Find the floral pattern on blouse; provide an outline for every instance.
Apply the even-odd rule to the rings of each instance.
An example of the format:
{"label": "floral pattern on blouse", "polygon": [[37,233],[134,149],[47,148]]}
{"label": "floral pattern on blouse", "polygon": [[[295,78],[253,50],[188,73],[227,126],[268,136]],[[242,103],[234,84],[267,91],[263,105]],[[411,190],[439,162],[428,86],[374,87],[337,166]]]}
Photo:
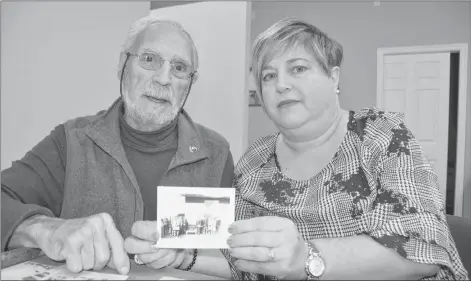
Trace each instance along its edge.
{"label": "floral pattern on blouse", "polygon": [[[438,179],[422,150],[421,146],[404,123],[402,114],[382,111],[375,108],[366,108],[356,112],[350,111],[346,134],[338,150],[327,166],[309,180],[301,181],[291,179],[282,173],[277,162],[275,150],[278,133],[261,138],[248,149],[236,165],[234,186],[236,187],[236,221],[261,216],[277,216],[289,218],[294,222],[305,240],[338,237],[344,237],[365,234],[386,247],[393,249],[403,257],[419,263],[433,263],[441,266],[439,272],[434,276],[424,278],[424,280],[451,279],[464,280],[468,278],[447,224],[444,201],[439,190]],[[241,280],[276,280],[276,277],[238,271],[233,264],[234,260],[227,250],[221,250],[229,262],[234,279]]]}

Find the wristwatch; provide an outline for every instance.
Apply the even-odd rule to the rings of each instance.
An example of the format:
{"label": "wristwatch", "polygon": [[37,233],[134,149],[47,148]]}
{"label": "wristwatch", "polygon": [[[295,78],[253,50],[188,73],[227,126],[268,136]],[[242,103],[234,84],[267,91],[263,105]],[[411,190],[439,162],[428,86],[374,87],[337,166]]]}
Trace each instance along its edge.
{"label": "wristwatch", "polygon": [[307,242],[306,243],[309,251],[309,255],[306,261],[305,265],[305,269],[307,276],[307,280],[319,280],[322,275],[324,272],[325,268],[325,264],[323,258],[322,258],[320,253],[311,243]]}

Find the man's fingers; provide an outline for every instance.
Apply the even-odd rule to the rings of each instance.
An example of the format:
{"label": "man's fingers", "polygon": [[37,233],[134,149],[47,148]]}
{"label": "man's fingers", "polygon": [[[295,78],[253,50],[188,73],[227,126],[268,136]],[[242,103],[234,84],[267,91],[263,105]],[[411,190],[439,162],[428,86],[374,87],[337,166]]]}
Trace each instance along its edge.
{"label": "man's fingers", "polygon": [[105,224],[106,236],[108,239],[111,250],[112,259],[115,266],[118,271],[122,274],[128,274],[130,267],[130,262],[126,252],[124,250],[124,241],[121,235],[117,229],[110,215],[106,214],[102,214],[102,218]]}
{"label": "man's fingers", "polygon": [[158,251],[154,253],[150,253],[140,254],[138,256],[141,261],[145,263],[149,263],[154,261],[161,260],[172,254],[172,253],[176,251],[173,249],[158,249]]}
{"label": "man's fingers", "polygon": [[67,237],[67,241],[65,245],[64,253],[67,267],[71,272],[77,273],[83,270],[83,267],[81,254],[81,250],[83,246],[84,239],[83,233],[79,232],[75,232],[72,236]]}
{"label": "man's fingers", "polygon": [[164,252],[164,254],[158,255],[153,253],[141,254],[138,255],[139,260],[146,264],[154,262],[160,260],[164,260],[167,256],[171,254],[171,252]]}
{"label": "man's fingers", "polygon": [[132,235],[140,239],[144,240],[153,241],[157,241],[159,237],[159,233],[157,229],[157,222],[155,221],[138,221],[133,224],[131,231]]}
{"label": "man's fingers", "polygon": [[82,271],[83,269],[82,259],[81,254],[81,250],[79,249],[75,249],[70,251],[69,251],[66,258],[66,264],[68,269],[72,272],[77,273]]}
{"label": "man's fingers", "polygon": [[173,262],[173,263],[170,264],[169,267],[174,268],[176,268],[182,264],[184,260],[185,256],[184,252],[176,252],[176,257]]}
{"label": "man's fingers", "polygon": [[108,267],[116,270],[117,269],[115,265],[114,264],[112,259],[110,259],[108,263],[105,265]]}
{"label": "man's fingers", "polygon": [[104,226],[98,226],[94,233],[93,242],[95,257],[94,265],[93,269],[96,270],[100,270],[104,268],[108,263],[110,260],[111,256],[110,250],[110,246],[105,234],[105,231]]}
{"label": "man's fingers", "polygon": [[274,232],[283,230],[294,222],[286,218],[269,216],[265,216],[263,217],[257,217],[249,219],[236,221],[229,226],[229,232],[234,234],[257,231],[270,231]]}
{"label": "man's fingers", "polygon": [[247,247],[251,246],[258,247],[276,247],[280,246],[283,242],[283,236],[281,232],[266,232],[268,231],[262,232],[257,231],[253,232],[248,232],[237,234],[231,235],[228,240],[228,245],[231,247]]}
{"label": "man's fingers", "polygon": [[94,250],[93,241],[87,240],[89,241],[84,241],[84,243],[81,249],[81,256],[82,260],[83,270],[90,270],[94,268],[95,263]]}
{"label": "man's fingers", "polygon": [[[149,265],[153,268],[158,269],[163,268],[168,266],[174,262],[176,258],[176,252],[177,251],[173,250],[169,252],[166,251],[166,255],[158,258],[156,260],[154,254],[149,254],[139,255],[139,258],[145,263]],[[145,260],[150,260],[153,259],[155,260],[151,261],[146,262]]]}
{"label": "man's fingers", "polygon": [[159,250],[154,246],[154,242],[139,239],[133,236],[129,236],[131,237],[126,238],[124,242],[124,247],[126,252],[132,254],[144,254],[149,253],[156,252]]}

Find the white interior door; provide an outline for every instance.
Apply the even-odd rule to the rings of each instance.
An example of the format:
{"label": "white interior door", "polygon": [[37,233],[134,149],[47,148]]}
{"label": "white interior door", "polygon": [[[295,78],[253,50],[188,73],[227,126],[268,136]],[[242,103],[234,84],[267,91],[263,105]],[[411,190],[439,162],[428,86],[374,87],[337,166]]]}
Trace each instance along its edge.
{"label": "white interior door", "polygon": [[447,163],[448,141],[450,62],[450,53],[434,53],[395,55],[385,55],[383,59],[382,72],[378,72],[378,79],[382,79],[382,85],[378,93],[378,107],[388,111],[404,112],[405,122],[419,142],[437,174],[439,179],[440,189],[444,199],[446,198]]}
{"label": "white interior door", "polygon": [[194,121],[210,128],[220,133],[229,141],[234,160],[236,163],[247,147],[248,107],[248,97],[246,87],[246,82],[248,74],[247,59],[248,44],[250,36],[250,2],[244,1],[235,1],[227,2],[212,1],[208,2],[201,2],[156,9],[151,11],[152,15],[162,18],[171,19],[180,22],[193,38],[199,55],[198,79],[193,86],[185,107]]}

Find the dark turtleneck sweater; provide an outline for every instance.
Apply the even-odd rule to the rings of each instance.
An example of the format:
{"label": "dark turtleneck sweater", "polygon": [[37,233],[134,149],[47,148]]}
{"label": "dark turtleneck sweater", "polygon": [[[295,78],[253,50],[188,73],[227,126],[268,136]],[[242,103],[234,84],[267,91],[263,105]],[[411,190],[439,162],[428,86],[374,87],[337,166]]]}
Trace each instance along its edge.
{"label": "dark turtleneck sweater", "polygon": [[120,117],[121,138],[126,154],[127,158],[134,172],[141,192],[144,203],[144,220],[150,220],[155,221],[157,216],[156,212],[157,202],[157,188],[163,175],[170,165],[171,160],[176,153],[178,141],[178,129],[177,131],[178,118],[169,124],[158,130],[149,132],[143,132],[135,129],[128,125],[124,117],[124,113]]}
{"label": "dark turtleneck sweater", "polygon": [[[20,160],[14,162],[12,167],[5,169],[1,173],[2,196],[14,198],[21,197],[27,202],[35,202],[43,207],[48,205],[40,191],[57,190],[57,194],[49,194],[50,198],[59,201],[65,181],[65,166],[67,162],[67,144],[64,125],[60,124],[47,136],[34,147]],[[176,151],[177,145],[177,119],[166,127],[154,132],[140,132],[129,127],[122,116],[120,120],[121,136],[123,145],[129,162],[135,174],[144,201],[145,209],[144,220],[156,220],[156,191],[160,181]],[[232,183],[234,168],[232,156],[230,153],[224,168],[220,187],[232,187]],[[13,190],[19,193],[14,194]]]}

